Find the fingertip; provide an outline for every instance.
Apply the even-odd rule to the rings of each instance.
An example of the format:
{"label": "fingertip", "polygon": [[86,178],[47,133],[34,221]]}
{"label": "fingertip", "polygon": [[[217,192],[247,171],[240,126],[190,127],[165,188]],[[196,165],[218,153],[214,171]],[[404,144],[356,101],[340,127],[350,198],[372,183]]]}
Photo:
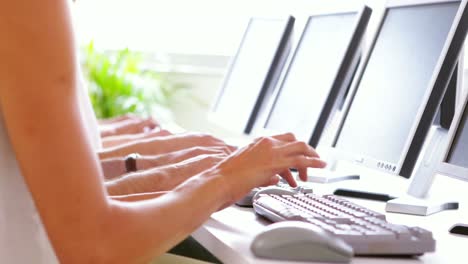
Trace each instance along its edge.
{"label": "fingertip", "polygon": [[298,185],[295,179],[292,179],[292,181],[288,181],[288,183],[289,183],[291,187],[295,188],[299,186]]}
{"label": "fingertip", "polygon": [[307,158],[310,162],[308,166],[308,167],[317,168],[323,168],[327,166],[327,162],[319,158],[311,157],[307,157]]}
{"label": "fingertip", "polygon": [[279,180],[280,182],[280,177],[277,175],[275,175],[271,177],[270,180],[269,185],[274,185],[278,184]]}
{"label": "fingertip", "polygon": [[327,166],[327,165],[326,161],[320,159],[316,159],[317,163],[317,167],[319,168],[323,168]]}
{"label": "fingertip", "polygon": [[306,182],[308,180],[307,169],[305,168],[301,168],[303,169],[299,169],[299,179],[304,182]]}

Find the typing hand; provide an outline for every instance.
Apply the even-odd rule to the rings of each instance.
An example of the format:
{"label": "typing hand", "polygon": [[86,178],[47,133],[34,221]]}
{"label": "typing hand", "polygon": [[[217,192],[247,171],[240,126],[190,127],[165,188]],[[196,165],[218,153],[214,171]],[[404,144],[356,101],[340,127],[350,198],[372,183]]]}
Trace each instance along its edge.
{"label": "typing hand", "polygon": [[194,161],[194,157],[195,158],[202,156],[207,157],[208,160],[210,156],[219,157],[223,156],[226,157],[233,152],[226,146],[221,146],[219,147],[193,147],[185,149],[152,156],[144,156],[140,157],[137,161],[137,167],[142,170],[146,169],[178,163],[184,161],[190,160]]}
{"label": "typing hand", "polygon": [[275,184],[279,181],[278,175],[284,178],[291,186],[296,187],[297,183],[288,169],[292,167],[297,168],[299,172],[299,178],[305,181],[307,177],[306,171],[308,167],[322,168],[326,166],[326,162],[322,161],[316,151],[306,143],[297,141],[293,134],[288,133],[271,137],[264,137],[257,139],[249,145],[237,151],[213,168],[216,174],[225,179],[226,187],[231,197],[227,198],[232,202],[236,201],[244,196],[247,192],[256,187]]}
{"label": "typing hand", "polygon": [[208,134],[198,133],[184,133],[182,134],[177,134],[148,139],[143,139],[140,143],[137,150],[136,148],[134,151],[144,155],[155,155],[197,147],[208,148],[224,148],[229,153],[237,149],[237,148],[229,145],[223,141],[213,136]]}
{"label": "typing hand", "polygon": [[145,119],[137,118],[129,118],[125,119],[119,120],[113,122],[109,122],[105,124],[100,124],[100,132],[102,137],[121,135],[136,134],[146,132],[155,128],[159,126],[159,125],[154,119],[150,118]]}

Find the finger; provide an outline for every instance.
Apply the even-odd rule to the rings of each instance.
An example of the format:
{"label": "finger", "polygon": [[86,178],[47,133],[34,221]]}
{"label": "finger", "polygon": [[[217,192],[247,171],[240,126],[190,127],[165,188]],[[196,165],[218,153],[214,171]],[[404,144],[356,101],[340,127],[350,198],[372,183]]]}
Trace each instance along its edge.
{"label": "finger", "polygon": [[200,147],[200,153],[205,154],[223,154],[227,155],[231,154],[231,150],[225,146],[214,146],[212,147]]}
{"label": "finger", "polygon": [[141,118],[134,114],[130,114],[129,113],[122,115],[120,118],[120,120],[140,120]]}
{"label": "finger", "polygon": [[299,172],[299,170],[309,168],[323,168],[326,166],[326,162],[318,158],[313,157],[301,156],[296,156],[294,157],[287,158],[283,161],[288,165],[286,166],[297,168]]}
{"label": "finger", "polygon": [[274,138],[274,139],[286,142],[293,142],[297,140],[294,134],[289,132],[290,133],[287,133],[276,135],[271,137]]}
{"label": "finger", "polygon": [[292,174],[290,170],[288,169],[287,169],[280,173],[280,174],[282,178],[286,180],[291,187],[297,187],[297,183]]}
{"label": "finger", "polygon": [[226,146],[226,143],[219,139],[213,136],[205,134],[201,134],[196,136],[196,142],[193,143],[196,143],[197,145],[206,146]]}
{"label": "finger", "polygon": [[239,147],[235,146],[227,144],[226,146],[228,147],[231,152],[233,152],[237,150],[238,148]]}
{"label": "finger", "polygon": [[317,152],[305,142],[297,141],[289,143],[288,143],[278,147],[282,153],[282,154],[286,156],[301,155],[307,156],[309,157],[320,158]]}
{"label": "finger", "polygon": [[173,134],[168,130],[164,129],[160,129],[156,128],[154,129],[150,132],[156,136],[168,136]]}
{"label": "finger", "polygon": [[147,139],[155,137],[163,137],[173,135],[168,130],[155,128],[150,131],[146,133],[141,133],[139,134],[140,138]]}
{"label": "finger", "polygon": [[227,146],[213,146],[211,147],[206,147],[206,149],[210,150],[214,150],[218,152],[220,152],[228,155],[232,153],[233,151]]}
{"label": "finger", "polygon": [[299,168],[297,169],[298,171],[299,179],[301,179],[303,181],[307,181],[308,177],[307,176],[307,168]]}
{"label": "finger", "polygon": [[265,187],[278,184],[278,183],[280,180],[280,176],[276,175],[275,175],[271,177],[266,184],[262,185],[261,186],[261,187]]}
{"label": "finger", "polygon": [[143,128],[146,128],[153,129],[159,126],[159,125],[155,120],[151,118],[149,118],[141,120],[139,126]]}

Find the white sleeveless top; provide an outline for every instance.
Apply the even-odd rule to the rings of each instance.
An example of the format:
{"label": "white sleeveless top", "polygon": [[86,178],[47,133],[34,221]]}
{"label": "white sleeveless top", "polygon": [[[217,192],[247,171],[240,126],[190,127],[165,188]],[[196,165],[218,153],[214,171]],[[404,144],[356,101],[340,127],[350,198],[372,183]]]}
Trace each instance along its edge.
{"label": "white sleeveless top", "polygon": [[[26,263],[45,264],[58,263],[58,262],[41,221],[17,163],[6,129],[2,112],[0,107],[0,263],[17,263],[21,264]],[[100,147],[100,139],[96,119],[92,110],[89,99],[85,94],[85,89],[78,89],[79,97],[81,101],[81,113],[82,117],[85,121],[89,133],[89,137],[95,144],[96,148]]]}

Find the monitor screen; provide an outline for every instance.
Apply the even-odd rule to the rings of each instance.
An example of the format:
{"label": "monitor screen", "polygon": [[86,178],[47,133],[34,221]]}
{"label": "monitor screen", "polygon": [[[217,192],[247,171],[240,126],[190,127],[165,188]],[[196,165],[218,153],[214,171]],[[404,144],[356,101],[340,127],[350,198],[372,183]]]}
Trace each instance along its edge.
{"label": "monitor screen", "polygon": [[467,123],[468,109],[465,105],[465,108],[461,118],[460,122],[456,131],[455,130],[455,135],[447,157],[447,162],[450,164],[466,168],[468,168],[468,127]]}
{"label": "monitor screen", "polygon": [[405,157],[404,150],[426,93],[432,76],[459,6],[458,2],[441,3],[388,8],[374,45],[352,102],[350,106],[335,145],[341,151],[356,154],[396,164]]}
{"label": "monitor screen", "polygon": [[278,19],[274,19],[252,18],[244,35],[243,40],[235,57],[224,82],[224,86],[214,108],[214,112],[218,113],[223,119],[228,121],[232,125],[243,129],[249,119],[262,89],[269,70],[274,58],[285,29],[286,20]]}
{"label": "monitor screen", "polygon": [[293,59],[289,65],[287,73],[282,82],[280,90],[264,128],[278,132],[293,132],[299,140],[308,142],[316,125],[328,96],[354,31],[357,17],[357,13],[336,14],[310,17],[305,27],[300,42],[297,46]]}

